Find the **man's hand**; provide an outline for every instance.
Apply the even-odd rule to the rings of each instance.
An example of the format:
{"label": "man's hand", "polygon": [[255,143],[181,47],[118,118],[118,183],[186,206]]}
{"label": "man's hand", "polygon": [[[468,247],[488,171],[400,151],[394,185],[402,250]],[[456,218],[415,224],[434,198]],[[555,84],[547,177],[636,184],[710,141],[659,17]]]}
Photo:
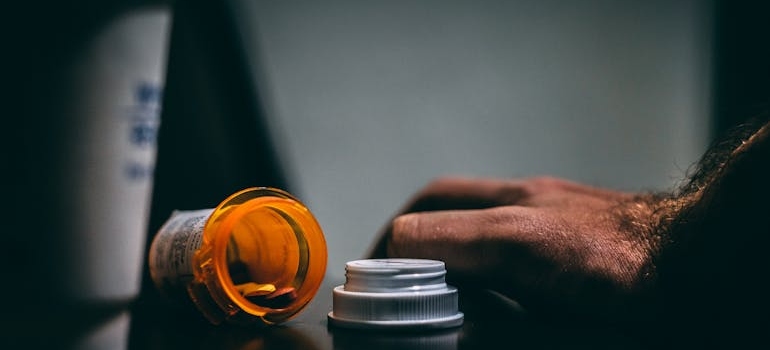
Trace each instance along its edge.
{"label": "man's hand", "polygon": [[767,336],[770,289],[765,281],[768,269],[767,248],[770,244],[768,217],[770,210],[770,162],[770,114],[765,113],[738,127],[710,147],[681,187],[670,193],[626,193],[596,188],[548,177],[517,180],[446,178],[435,181],[418,193],[379,235],[369,257],[410,257],[442,260],[446,263],[449,279],[460,287],[494,290],[515,300],[534,314],[554,320],[594,320],[611,323],[636,332],[657,343],[677,346],[750,344],[754,341],[770,342]]}
{"label": "man's hand", "polygon": [[621,317],[638,317],[628,313],[641,310],[648,289],[655,279],[652,257],[658,247],[652,233],[651,210],[633,194],[595,188],[555,178],[540,177],[521,180],[446,178],[436,180],[420,191],[382,232],[371,253],[371,257],[407,257],[435,259],[445,261],[450,279],[459,286],[495,290],[517,301],[526,308],[546,315],[594,318],[612,322]]}

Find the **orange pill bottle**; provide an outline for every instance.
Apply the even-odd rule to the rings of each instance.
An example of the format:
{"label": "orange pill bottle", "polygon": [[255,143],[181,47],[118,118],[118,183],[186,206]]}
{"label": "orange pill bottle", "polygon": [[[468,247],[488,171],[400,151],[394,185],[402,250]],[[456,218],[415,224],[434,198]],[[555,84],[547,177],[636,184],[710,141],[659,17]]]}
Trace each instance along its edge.
{"label": "orange pill bottle", "polygon": [[316,219],[303,203],[287,192],[275,188],[255,187],[242,190],[230,196],[215,208],[189,211],[175,211],[155,235],[149,251],[149,269],[153,282],[162,294],[171,298],[188,298],[211,323],[219,324],[225,321],[240,324],[259,324],[270,325],[284,322],[296,316],[315,296],[324,278],[327,261],[327,249],[323,233]]}

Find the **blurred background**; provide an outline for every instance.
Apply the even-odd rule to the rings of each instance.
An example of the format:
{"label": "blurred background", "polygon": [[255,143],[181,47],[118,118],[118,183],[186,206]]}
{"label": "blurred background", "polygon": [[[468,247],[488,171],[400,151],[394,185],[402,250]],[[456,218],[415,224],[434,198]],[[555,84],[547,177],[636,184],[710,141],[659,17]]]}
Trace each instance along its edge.
{"label": "blurred background", "polygon": [[[77,226],[68,222],[70,215],[112,202],[119,209],[103,219],[108,223],[121,219],[120,209],[139,208],[140,228],[134,233],[146,246],[173,210],[211,208],[236,191],[251,186],[275,186],[291,191],[309,206],[325,231],[329,250],[328,276],[342,278],[345,261],[361,258],[377,233],[414,192],[439,175],[507,177],[558,176],[594,185],[628,191],[669,190],[679,182],[714,138],[767,104],[770,54],[765,23],[769,6],[759,1],[685,0],[681,1],[449,0],[329,0],[121,1],[109,2],[90,0],[74,5],[17,4],[12,14],[8,55],[12,95],[8,95],[7,142],[10,204],[9,251],[3,264],[14,267],[8,280],[27,280],[32,273],[44,283],[73,283],[60,263],[100,245],[90,238],[105,232],[79,232],[87,238],[68,242]],[[78,141],[83,124],[69,104],[72,96],[103,93],[114,81],[107,79],[82,90],[68,82],[93,38],[109,44],[121,41],[98,33],[124,15],[146,7],[161,8],[152,25],[132,20],[134,48],[113,52],[118,62],[138,60],[132,53],[142,51],[147,38],[166,48],[153,56],[155,80],[137,96],[157,102],[160,124],[146,124],[140,139],[157,143],[157,156],[131,176],[144,176],[151,186],[146,199],[128,203],[106,197],[84,178],[69,183],[70,178],[99,172],[98,164],[67,162],[69,150],[102,146]],[[21,283],[5,290],[14,298],[33,295],[57,298],[37,284]],[[65,196],[90,191],[88,207]],[[100,260],[123,252],[114,247],[98,256]]]}
{"label": "blurred background", "polygon": [[232,11],[265,113],[265,121],[288,186],[310,206],[326,232],[330,249],[328,273],[341,277],[345,261],[360,257],[375,234],[410,196],[436,176],[450,174],[473,176],[516,177],[555,175],[598,186],[632,191],[672,189],[717,135],[749,114],[767,98],[768,50],[762,38],[769,32],[760,24],[769,6],[747,1],[562,1],[558,0],[480,1],[363,1],[341,0],[321,2],[295,0],[291,1],[232,1]]}
{"label": "blurred background", "polygon": [[[517,177],[552,175],[625,191],[670,189],[705,150],[713,131],[715,72],[715,2],[703,1],[591,1],[577,3],[557,0],[483,1],[293,1],[230,1],[230,6],[248,70],[258,91],[266,134],[272,141],[276,161],[290,190],[307,203],[325,229],[329,246],[329,274],[343,276],[345,261],[361,257],[376,233],[413,193],[437,176],[450,174],[472,176]],[[161,159],[157,168],[161,177],[166,163]],[[160,195],[166,186],[159,182],[156,193]],[[236,168],[222,166],[216,171],[231,171]],[[163,158],[165,140],[161,139],[160,154]]]}

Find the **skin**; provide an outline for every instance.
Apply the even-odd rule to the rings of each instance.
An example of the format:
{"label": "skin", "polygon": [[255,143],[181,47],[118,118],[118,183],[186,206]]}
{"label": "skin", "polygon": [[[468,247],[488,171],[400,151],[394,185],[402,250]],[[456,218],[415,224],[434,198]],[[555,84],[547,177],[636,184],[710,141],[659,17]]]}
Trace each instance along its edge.
{"label": "skin", "polygon": [[509,180],[482,178],[445,177],[432,182],[419,192],[383,232],[381,242],[369,256],[376,257],[419,257],[444,261],[453,281],[461,285],[475,285],[495,290],[543,313],[573,314],[594,317],[612,318],[624,314],[630,299],[636,300],[644,295],[651,278],[651,259],[656,245],[645,232],[631,222],[626,215],[631,209],[649,211],[635,202],[636,194],[606,190],[552,177]]}
{"label": "skin", "polygon": [[711,147],[681,186],[671,193],[630,193],[598,188],[553,177],[514,179],[447,177],[434,180],[414,195],[375,239],[367,257],[405,257],[443,260],[446,265],[449,279],[460,288],[477,288],[494,290],[518,302],[533,315],[562,322],[592,322],[616,326],[658,346],[665,344],[678,346],[751,344],[755,341],[768,341],[763,335],[770,323],[749,321],[756,317],[764,321],[770,310],[767,301],[770,289],[756,277],[767,275],[766,247],[770,244],[767,216],[770,212],[770,189],[765,185],[770,176],[770,128],[765,115],[731,133]]}

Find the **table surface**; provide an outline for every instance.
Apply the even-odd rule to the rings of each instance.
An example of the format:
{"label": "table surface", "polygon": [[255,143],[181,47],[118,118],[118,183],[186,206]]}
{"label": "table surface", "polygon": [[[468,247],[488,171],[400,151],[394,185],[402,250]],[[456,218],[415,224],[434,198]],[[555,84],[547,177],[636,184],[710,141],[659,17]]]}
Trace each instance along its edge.
{"label": "table surface", "polygon": [[465,349],[491,348],[548,349],[605,348],[643,349],[641,345],[615,331],[596,327],[554,324],[532,319],[514,303],[489,292],[478,291],[474,292],[460,290],[460,309],[466,315],[462,326],[441,331],[407,332],[351,330],[328,326],[327,315],[332,308],[332,288],[343,282],[327,279],[312,302],[295,318],[279,326],[249,328],[226,324],[216,326],[208,324],[196,310],[185,311],[163,304],[144,305],[140,303],[108,317],[104,317],[96,324],[75,336],[75,348],[82,349],[306,349],[314,350],[341,349]]}

